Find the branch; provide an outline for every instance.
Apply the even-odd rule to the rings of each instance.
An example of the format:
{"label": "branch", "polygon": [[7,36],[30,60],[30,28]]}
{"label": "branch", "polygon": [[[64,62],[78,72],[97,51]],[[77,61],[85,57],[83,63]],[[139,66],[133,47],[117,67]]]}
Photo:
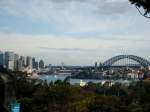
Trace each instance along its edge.
{"label": "branch", "polygon": [[150,16],[146,16],[146,14],[143,14],[138,7],[139,6],[135,6],[138,11],[140,14],[141,15],[145,17],[150,19]]}

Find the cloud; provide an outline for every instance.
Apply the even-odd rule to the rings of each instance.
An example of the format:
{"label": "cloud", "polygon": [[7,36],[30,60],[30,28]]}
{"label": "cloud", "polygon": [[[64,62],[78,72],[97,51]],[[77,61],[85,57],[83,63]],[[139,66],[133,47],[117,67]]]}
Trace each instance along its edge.
{"label": "cloud", "polygon": [[[1,0],[0,3],[0,8],[12,14],[19,15],[29,15],[33,17],[44,18],[48,18],[52,16],[55,16],[54,13],[59,14],[61,14],[62,11],[65,11],[67,14],[68,12],[69,11],[74,12],[72,11],[78,10],[78,12],[79,14],[81,10],[82,11],[86,10],[91,11],[95,13],[104,14],[108,16],[110,16],[107,14],[122,14],[126,12],[130,12],[131,10],[131,5],[129,5],[129,1],[127,0],[89,0],[41,0],[25,0],[27,1],[19,0]],[[53,13],[54,9],[56,11]]]}
{"label": "cloud", "polygon": [[[145,20],[140,16],[132,13],[137,10],[134,10],[127,0],[24,0],[0,0],[0,8],[1,20],[0,24],[5,23],[12,23],[5,25],[4,24],[0,26],[0,44],[1,50],[9,50],[18,52],[19,54],[26,55],[36,56],[44,59],[49,63],[58,63],[61,61],[71,64],[76,64],[85,65],[92,64],[96,60],[105,60],[115,55],[122,54],[133,54],[138,55],[149,56],[148,50],[150,49],[149,42],[150,42],[149,35],[149,20]],[[26,31],[31,30],[32,34],[23,32],[24,30]],[[46,33],[41,33],[41,29],[47,30]],[[3,16],[7,15],[5,20]],[[36,27],[36,31],[32,30]],[[15,19],[15,22],[11,19]]]}
{"label": "cloud", "polygon": [[72,2],[83,3],[92,4],[93,8],[94,6],[100,14],[106,14],[104,15],[111,14],[122,14],[126,12],[130,11],[131,6],[128,0],[120,0],[122,1],[118,0],[49,0],[55,3],[67,3],[65,2],[74,3]]}
{"label": "cloud", "polygon": [[[75,0],[25,0],[27,1],[19,0],[1,0],[0,3],[0,11],[9,13],[10,14],[17,17],[22,17],[20,21],[28,20],[28,19],[32,21],[41,22],[42,21],[49,25],[50,29],[55,29],[54,33],[55,31],[56,33],[77,34],[84,34],[88,37],[88,34],[99,34],[97,35],[107,32],[120,32],[117,30],[121,30],[126,29],[135,23],[135,17],[124,13],[128,12],[132,12],[131,7],[129,4],[128,0]],[[124,23],[123,19],[126,15],[127,17]],[[17,29],[20,31],[20,28]],[[41,26],[36,26],[39,27]]]}
{"label": "cloud", "polygon": [[69,51],[74,52],[78,52],[91,51],[95,49],[89,49],[75,48],[57,48],[43,47],[38,47],[43,50],[47,50],[50,51],[48,50],[60,51],[64,51],[71,52]]}
{"label": "cloud", "polygon": [[69,65],[89,65],[96,61],[104,61],[113,56],[121,54],[131,54],[138,55],[144,57],[150,56],[149,55],[148,51],[150,48],[149,43],[150,42],[143,39],[145,41],[136,41],[136,39],[132,41],[129,39],[130,37],[126,40],[116,39],[117,40],[110,39],[104,40],[106,39],[90,38],[81,38],[81,39],[70,37],[66,37],[66,35],[33,35],[9,33],[0,33],[0,37],[1,39],[0,43],[2,51],[9,50],[14,51],[22,55],[28,56],[26,55],[28,55],[36,57],[39,59],[43,59],[47,62],[45,63],[57,64],[62,62],[60,61],[62,61]]}

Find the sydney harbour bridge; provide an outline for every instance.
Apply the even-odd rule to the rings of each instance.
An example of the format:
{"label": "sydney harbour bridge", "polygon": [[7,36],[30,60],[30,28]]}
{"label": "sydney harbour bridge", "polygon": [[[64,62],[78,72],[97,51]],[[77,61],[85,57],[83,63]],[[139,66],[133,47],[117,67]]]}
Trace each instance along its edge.
{"label": "sydney harbour bridge", "polygon": [[119,67],[123,66],[138,67],[142,66],[143,67],[149,67],[150,65],[150,61],[147,60],[141,57],[134,55],[117,55],[119,56],[115,56],[107,60],[103,63],[102,62],[102,66],[107,68],[108,67],[114,67],[118,66]]}

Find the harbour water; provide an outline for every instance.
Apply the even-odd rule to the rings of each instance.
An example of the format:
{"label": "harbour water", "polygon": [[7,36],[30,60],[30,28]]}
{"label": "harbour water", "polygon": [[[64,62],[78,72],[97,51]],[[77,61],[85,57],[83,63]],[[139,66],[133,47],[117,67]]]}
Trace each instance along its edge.
{"label": "harbour water", "polygon": [[[46,80],[48,83],[52,81],[53,82],[57,81],[58,80],[62,80],[62,81],[69,75],[41,75],[40,74],[39,79]],[[111,81],[109,80],[102,80],[88,79],[72,79],[72,78],[69,80],[70,84],[74,85],[78,85],[82,82],[86,83],[90,82],[97,83],[102,83],[102,84],[106,82],[107,81]],[[131,80],[110,80],[114,83],[116,83],[116,82],[124,84],[128,84],[132,82]]]}

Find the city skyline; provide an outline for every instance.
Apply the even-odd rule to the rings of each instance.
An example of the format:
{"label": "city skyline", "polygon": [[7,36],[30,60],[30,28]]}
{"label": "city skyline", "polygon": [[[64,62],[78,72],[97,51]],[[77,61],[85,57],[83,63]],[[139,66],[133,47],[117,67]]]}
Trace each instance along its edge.
{"label": "city skyline", "polygon": [[44,59],[47,64],[60,65],[61,62],[63,62],[67,65],[90,65],[97,61],[104,61],[108,59],[113,56],[120,54],[133,54],[144,57],[150,60],[150,53],[148,52],[150,48],[149,44],[150,40],[149,35],[150,35],[149,28],[150,30],[149,20],[140,16],[136,8],[130,4],[128,0],[91,0],[93,1],[87,0],[31,0],[33,1],[28,0],[25,2],[22,0],[0,0],[0,46],[2,51],[13,51],[18,53],[22,55],[35,57],[39,60],[40,59]]}
{"label": "city skyline", "polygon": [[23,56],[12,51],[0,51],[0,66],[1,66],[7,69],[7,70],[16,71],[28,72],[33,71],[43,70],[45,67],[45,63],[43,59],[38,60],[37,61],[35,57],[27,56]]}

